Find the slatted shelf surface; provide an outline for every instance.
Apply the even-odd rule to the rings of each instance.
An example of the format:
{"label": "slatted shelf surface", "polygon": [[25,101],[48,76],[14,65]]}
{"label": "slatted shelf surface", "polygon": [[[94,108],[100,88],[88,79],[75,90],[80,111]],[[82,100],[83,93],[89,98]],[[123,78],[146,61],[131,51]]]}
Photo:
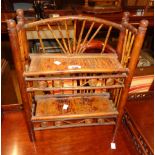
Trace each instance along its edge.
{"label": "slatted shelf surface", "polygon": [[89,73],[100,73],[106,72],[104,73],[119,72],[125,72],[128,70],[125,68],[123,68],[119,62],[117,57],[116,54],[93,54],[75,55],[51,54],[52,55],[46,54],[41,54],[40,56],[36,55],[31,56],[31,62],[29,67],[27,71],[25,73],[24,71],[24,76],[29,76],[47,74],[54,74],[73,73],[84,73],[82,72]]}
{"label": "slatted shelf surface", "polygon": [[32,118],[32,120],[51,119],[67,119],[71,118],[74,119],[78,118],[97,117],[108,116],[113,115],[111,116],[116,116],[118,113],[112,101],[102,96],[92,96],[87,97],[70,97],[64,98],[66,97],[60,98],[48,98],[38,99],[36,102],[35,114]]}

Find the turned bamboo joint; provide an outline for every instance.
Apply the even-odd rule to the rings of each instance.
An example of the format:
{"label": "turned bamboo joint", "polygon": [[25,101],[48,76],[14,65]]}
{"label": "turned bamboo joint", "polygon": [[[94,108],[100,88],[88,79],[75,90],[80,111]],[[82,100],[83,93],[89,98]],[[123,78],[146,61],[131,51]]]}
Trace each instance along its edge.
{"label": "turned bamboo joint", "polygon": [[141,20],[139,25],[139,29],[138,27],[139,31],[146,31],[148,26],[149,22],[148,20]]}
{"label": "turned bamboo joint", "polygon": [[16,28],[16,24],[15,20],[9,19],[11,20],[7,20],[7,24],[8,28],[9,31],[15,29]]}

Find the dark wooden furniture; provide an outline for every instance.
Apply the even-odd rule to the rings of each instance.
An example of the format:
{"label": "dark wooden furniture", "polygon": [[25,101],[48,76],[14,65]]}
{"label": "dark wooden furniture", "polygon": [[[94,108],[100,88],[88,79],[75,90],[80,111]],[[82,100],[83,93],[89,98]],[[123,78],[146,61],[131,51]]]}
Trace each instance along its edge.
{"label": "dark wooden furniture", "polygon": [[[129,13],[124,13],[121,25],[119,24],[98,18],[85,16],[64,16],[55,18],[51,18],[29,23],[26,23],[22,10],[17,10],[17,26],[14,20],[8,20],[8,27],[12,50],[19,83],[28,125],[31,140],[35,140],[34,130],[41,130],[55,128],[100,125],[115,125],[115,128],[112,141],[114,141],[117,130],[122,118],[124,106],[128,95],[128,91],[134,72],[136,66],[147,28],[148,24],[146,20],[141,21],[139,28],[137,29],[128,23],[128,17]],[[58,53],[45,53],[50,49],[55,49],[55,46],[44,46],[44,39],[51,39],[55,41],[58,47],[59,51]],[[39,46],[37,54],[30,54],[29,40],[34,39],[39,41]],[[113,29],[117,30],[119,34],[117,45],[113,46],[110,42],[110,34]],[[93,53],[89,51],[90,47],[93,49]],[[78,22],[81,26],[77,27]],[[33,36],[29,35],[33,32]]]}
{"label": "dark wooden furniture", "polygon": [[148,11],[153,10],[154,4],[154,0],[124,0],[126,1],[122,1],[123,8],[126,9],[132,9],[130,10],[136,9],[140,9],[141,11],[145,10],[143,11]]}
{"label": "dark wooden furniture", "polygon": [[131,136],[137,150],[140,154],[153,155],[154,153],[154,110],[154,92],[143,92],[145,93],[141,93],[131,94],[129,97],[127,105],[126,103],[125,111],[123,119],[124,124],[126,127]]}
{"label": "dark wooden furniture", "polygon": [[15,86],[14,84],[12,75],[10,67],[8,63],[5,59],[2,59],[1,62],[1,107],[3,111],[8,110],[19,110],[21,106],[18,102],[18,98],[17,98]]}
{"label": "dark wooden furniture", "polygon": [[99,0],[84,0],[84,4],[83,5],[81,4],[78,8],[84,12],[91,13],[99,14],[108,13],[113,13],[120,12],[122,11],[122,7],[121,3],[122,4],[121,0],[109,0],[105,1]]}

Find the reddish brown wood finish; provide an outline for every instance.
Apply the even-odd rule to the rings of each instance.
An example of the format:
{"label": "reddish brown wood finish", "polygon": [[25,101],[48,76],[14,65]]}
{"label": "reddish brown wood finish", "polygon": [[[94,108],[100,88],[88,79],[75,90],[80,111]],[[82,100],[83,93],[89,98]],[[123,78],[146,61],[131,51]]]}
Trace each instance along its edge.
{"label": "reddish brown wood finish", "polygon": [[1,140],[2,144],[1,149],[1,153],[4,155],[14,155],[12,154],[21,155],[96,155],[94,154],[101,155],[138,155],[130,138],[126,131],[121,127],[121,131],[120,129],[117,136],[117,150],[110,150],[110,144],[112,136],[113,128],[110,126],[83,127],[63,129],[59,129],[43,131],[36,131],[36,142],[33,143],[29,141],[29,136],[26,128],[26,124],[23,120],[25,119],[23,112],[8,112],[3,114],[2,129],[1,128],[2,135]]}

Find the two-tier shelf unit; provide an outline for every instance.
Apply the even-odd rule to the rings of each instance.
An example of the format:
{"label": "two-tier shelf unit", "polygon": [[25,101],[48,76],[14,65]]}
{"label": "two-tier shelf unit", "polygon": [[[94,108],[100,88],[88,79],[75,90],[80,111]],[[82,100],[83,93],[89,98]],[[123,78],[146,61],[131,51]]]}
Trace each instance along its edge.
{"label": "two-tier shelf unit", "polygon": [[[129,13],[124,13],[123,19],[121,24],[114,23],[106,20],[93,17],[81,16],[65,16],[46,19],[43,19],[39,21],[31,22],[25,19],[22,10],[17,10],[17,24],[12,20],[8,21],[8,27],[12,50],[24,107],[26,118],[31,140],[35,140],[34,131],[57,128],[102,125],[114,125],[115,127],[113,138],[114,139],[119,124],[120,124],[124,106],[128,95],[128,91],[137,62],[144,38],[148,23],[147,21],[142,21],[138,29],[134,28],[132,25],[128,24],[128,19]],[[31,53],[29,43],[32,41],[38,41],[37,53]],[[119,34],[117,39],[111,38],[112,34]],[[45,41],[52,41],[51,46],[45,45]]]}

